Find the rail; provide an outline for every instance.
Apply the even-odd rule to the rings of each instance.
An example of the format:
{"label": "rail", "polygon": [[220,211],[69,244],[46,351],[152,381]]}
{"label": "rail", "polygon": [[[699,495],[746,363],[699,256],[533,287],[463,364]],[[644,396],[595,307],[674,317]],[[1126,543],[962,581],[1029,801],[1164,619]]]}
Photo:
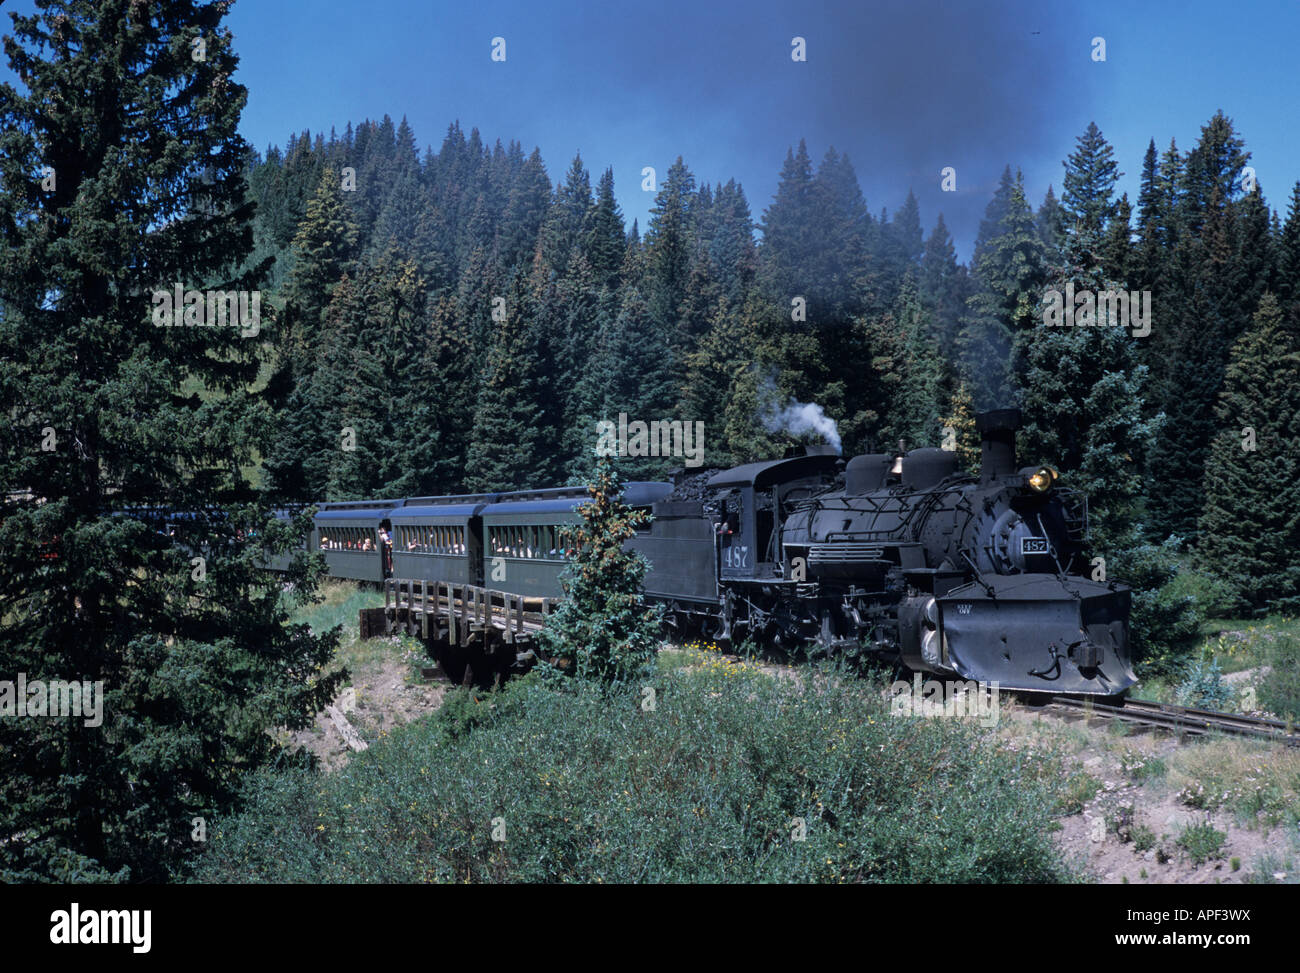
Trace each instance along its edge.
{"label": "rail", "polygon": [[1292,723],[1266,718],[1218,712],[1136,699],[1126,699],[1121,707],[1076,697],[1052,696],[1046,704],[1100,718],[1170,730],[1186,735],[1197,736],[1215,732],[1273,740],[1291,746],[1300,746],[1300,733]]}

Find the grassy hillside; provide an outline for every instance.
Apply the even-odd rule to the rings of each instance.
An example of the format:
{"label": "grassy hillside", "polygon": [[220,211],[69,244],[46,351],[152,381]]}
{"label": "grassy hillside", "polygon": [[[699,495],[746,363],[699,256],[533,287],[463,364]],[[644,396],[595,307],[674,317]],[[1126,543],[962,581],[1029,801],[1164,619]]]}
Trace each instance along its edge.
{"label": "grassy hillside", "polygon": [[489,696],[458,689],[434,716],[395,730],[331,776],[303,769],[262,774],[254,784],[246,812],[217,825],[197,879],[212,882],[481,882],[514,881],[632,882],[857,881],[898,882],[1045,882],[1073,878],[1050,841],[1056,815],[1068,798],[1068,778],[1054,756],[1039,750],[1012,751],[976,723],[889,716],[877,690],[862,681],[812,673],[800,680],[776,679],[750,666],[663,667],[652,680],[654,709],[645,693],[607,696],[595,688],[529,677]]}

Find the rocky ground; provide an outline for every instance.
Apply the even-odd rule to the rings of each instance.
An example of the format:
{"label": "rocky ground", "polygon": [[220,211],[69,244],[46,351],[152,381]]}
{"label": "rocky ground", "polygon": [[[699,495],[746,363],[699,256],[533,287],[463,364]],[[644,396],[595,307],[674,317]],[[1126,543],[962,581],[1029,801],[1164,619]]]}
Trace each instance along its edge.
{"label": "rocky ground", "polygon": [[[1013,704],[1002,707],[1006,721],[999,731],[1013,741],[1054,744],[1069,753],[1075,767],[1095,782],[1095,792],[1082,801],[1081,811],[1061,818],[1060,844],[1067,856],[1097,881],[1105,883],[1186,883],[1297,882],[1296,864],[1300,862],[1300,834],[1295,827],[1296,789],[1300,787],[1300,750],[1237,737],[1181,740],[1160,731],[1124,732],[1110,722],[1059,718]],[[1189,828],[1208,840],[1204,845],[1183,836]],[[1259,805],[1253,814],[1242,808]]]}
{"label": "rocky ground", "polygon": [[354,751],[339,724],[340,716],[362,740],[373,742],[397,727],[438,709],[450,685],[445,679],[420,679],[407,653],[407,646],[397,638],[368,640],[371,650],[348,660],[352,678],[333,704],[337,714],[326,711],[318,714],[313,726],[292,735],[293,744],[307,748],[317,756],[325,770],[332,771],[346,764]]}

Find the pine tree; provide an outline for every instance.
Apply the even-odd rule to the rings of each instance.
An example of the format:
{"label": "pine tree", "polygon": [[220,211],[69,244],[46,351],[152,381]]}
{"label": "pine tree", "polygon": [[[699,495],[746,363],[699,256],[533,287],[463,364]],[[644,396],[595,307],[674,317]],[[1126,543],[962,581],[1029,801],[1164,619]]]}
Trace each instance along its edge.
{"label": "pine tree", "polygon": [[648,275],[647,288],[650,317],[656,327],[666,334],[678,332],[679,316],[686,291],[695,244],[694,177],[679,156],[668,171],[651,210],[651,220],[645,240]]}
{"label": "pine tree", "polygon": [[642,588],[648,564],[640,554],[626,550],[623,545],[649,517],[630,508],[621,499],[623,491],[612,458],[601,457],[588,491],[591,499],[579,508],[582,523],[565,532],[564,543],[573,549],[572,561],[560,579],[565,598],[549,616],[537,639],[542,650],[559,670],[618,689],[634,683],[652,665],[659,642],[662,623],[661,609],[648,603]]}
{"label": "pine tree", "polygon": [[554,201],[542,230],[542,250],[545,261],[560,275],[565,274],[573,250],[583,247],[585,230],[593,204],[589,175],[579,153],[573,160],[563,182],[556,189]]}
{"label": "pine tree", "polygon": [[1123,175],[1113,158],[1113,149],[1094,122],[1090,122],[1083,135],[1076,140],[1076,150],[1064,161],[1065,171],[1061,204],[1068,232],[1075,233],[1086,231],[1097,237],[1103,234],[1114,214],[1113,191],[1118,178]]}
{"label": "pine tree", "polygon": [[530,355],[526,303],[526,282],[521,272],[516,272],[510,288],[503,319],[498,323],[482,379],[466,461],[465,483],[471,492],[487,492],[531,487],[537,463],[543,410],[535,364]]}
{"label": "pine tree", "polygon": [[[764,289],[773,300],[787,307],[795,296],[808,296],[809,274],[803,263],[814,251],[819,230],[814,219],[812,167],[804,141],[800,140],[798,151],[788,150],[773,201],[764,212],[761,222],[763,240],[760,261]],[[814,305],[811,312],[815,315],[818,308]]]}
{"label": "pine tree", "polygon": [[[725,304],[715,313],[709,329],[694,348],[685,357],[685,374],[678,414],[687,422],[701,421],[705,423],[706,462],[712,466],[738,465],[750,458],[742,446],[739,452],[729,440],[727,428],[727,411],[735,399],[737,378],[755,368],[759,337],[752,323],[747,318]],[[740,436],[746,441],[750,438],[748,430]]]}
{"label": "pine tree", "polygon": [[871,364],[881,388],[887,390],[887,400],[881,411],[886,420],[877,431],[879,440],[890,444],[902,439],[911,447],[935,444],[940,440],[941,387],[944,381],[945,364],[941,350],[932,332],[928,316],[920,304],[915,285],[910,277],[905,278],[893,311],[872,323],[872,346],[876,353]]}
{"label": "pine tree", "polygon": [[[809,234],[812,246],[806,253],[787,255],[795,261],[791,272],[805,281],[809,303],[809,320],[823,330],[823,342],[851,318],[868,309],[883,310],[892,303],[910,252],[919,249],[920,235],[912,235],[905,241],[892,238],[876,245],[876,263],[893,263],[894,274],[885,269],[879,276],[873,275],[872,246],[882,228],[873,225],[852,162],[831,147],[823,158],[812,184]],[[913,229],[919,233],[919,216]],[[880,303],[871,304],[874,296]]]}
{"label": "pine tree", "polygon": [[585,232],[585,250],[587,259],[597,280],[601,285],[611,288],[617,287],[626,249],[626,240],[624,234],[623,218],[614,194],[614,182],[612,169],[606,169],[599,180],[594,208],[589,212]]}
{"label": "pine tree", "polygon": [[279,339],[280,358],[289,366],[308,358],[311,346],[319,339],[332,290],[345,273],[352,268],[358,253],[360,230],[343,200],[341,177],[332,169],[325,169],[307,206],[305,215],[295,235],[292,247],[293,268],[286,282],[286,325]]}
{"label": "pine tree", "polygon": [[903,259],[902,271],[920,264],[924,251],[919,206],[913,191],[910,188],[903,206],[899,209],[890,225],[900,254]]}
{"label": "pine tree", "polygon": [[976,267],[989,246],[1003,231],[1003,222],[1010,208],[1013,191],[1017,181],[1008,163],[1000,177],[999,183],[986,209],[980,224],[972,256],[972,267]]}
{"label": "pine tree", "polygon": [[1131,281],[1141,289],[1154,289],[1160,274],[1163,248],[1165,243],[1164,224],[1170,203],[1164,197],[1158,174],[1158,154],[1153,138],[1149,143],[1144,159],[1137,208],[1137,231],[1138,241],[1133,257]]}
{"label": "pine tree", "polygon": [[1180,223],[1192,233],[1198,233],[1212,212],[1236,198],[1241,186],[1242,171],[1251,158],[1230,120],[1219,110],[1201,130],[1200,138],[1185,160],[1180,201]]}
{"label": "pine tree", "polygon": [[965,299],[966,275],[958,263],[952,239],[941,212],[935,226],[926,241],[919,276],[919,292],[922,305],[929,314],[936,334],[945,347],[950,347],[956,335]]}
{"label": "pine tree", "polygon": [[1153,365],[1155,408],[1169,416],[1166,431],[1150,459],[1151,519],[1154,530],[1195,540],[1198,514],[1204,503],[1202,488],[1210,442],[1216,430],[1212,416],[1231,346],[1249,324],[1260,289],[1248,275],[1259,255],[1244,252],[1240,242],[1251,226],[1240,217],[1252,204],[1233,201],[1240,188],[1241,171],[1249,157],[1228,119],[1218,112],[1202,130],[1201,139],[1187,157],[1178,198],[1174,247],[1169,256],[1166,288],[1160,299],[1161,312],[1152,323],[1152,344],[1147,358]]}
{"label": "pine tree", "polygon": [[539,151],[535,149],[522,165],[511,186],[498,237],[498,248],[501,269],[511,271],[520,266],[531,264],[551,202],[552,187]]}
{"label": "pine tree", "polygon": [[[1020,458],[1023,465],[1049,464],[1063,473],[1065,485],[1081,490],[1090,500],[1093,541],[1108,557],[1139,542],[1140,533],[1143,463],[1154,445],[1159,423],[1143,417],[1145,367],[1136,363],[1136,341],[1124,326],[1049,327],[1043,319],[1045,300],[1038,305],[1038,323],[1017,333],[1017,356],[1023,363],[1021,382],[1025,426],[1019,437]],[[1067,240],[1065,265],[1053,269],[1047,288],[1062,294],[1070,282],[1077,293],[1087,290],[1095,294],[1124,285],[1106,278],[1088,223],[1081,223],[1082,231]]]}
{"label": "pine tree", "polygon": [[[271,413],[253,392],[259,344],[234,327],[166,326],[159,290],[254,290],[257,273],[234,277],[253,244],[244,172],[248,148],[236,131],[247,91],[233,80],[237,63],[223,19],[228,4],[117,5],[51,1],[30,16],[15,15],[5,51],[23,90],[0,84],[0,234],[0,398],[8,432],[0,441],[0,470],[7,493],[0,536],[0,679],[98,681],[102,725],[81,718],[0,720],[0,881],[161,881],[180,872],[199,846],[191,836],[196,816],[209,820],[231,808],[245,775],[268,762],[278,750],[268,728],[302,728],[332,698],[342,677],[319,675],[336,641],[287,626],[283,592],[255,567],[272,520],[241,471],[264,444]],[[137,513],[144,506],[192,513],[177,520],[175,538]],[[192,42],[203,37],[205,58],[194,61]],[[300,570],[292,577],[310,593],[310,578]],[[55,175],[43,186],[42,165]]]}
{"label": "pine tree", "polygon": [[755,278],[758,258],[753,235],[754,226],[749,205],[741,185],[733,180],[720,187],[714,198],[715,230],[707,246],[713,275],[718,284],[718,296],[734,307],[742,306]]}
{"label": "pine tree", "polygon": [[1278,296],[1284,311],[1300,301],[1300,180],[1293,187],[1287,213],[1287,218],[1278,241]]}
{"label": "pine tree", "polygon": [[1039,234],[1050,257],[1056,258],[1064,242],[1065,232],[1065,217],[1063,209],[1055,196],[1053,188],[1050,184],[1036,217],[1036,222]]}
{"label": "pine tree", "polygon": [[970,297],[957,345],[964,380],[970,387],[980,409],[1006,404],[1015,398],[1015,380],[1011,351],[1012,341],[1017,334],[1033,327],[1041,318],[1038,309],[1042,296],[1045,273],[1045,249],[1037,233],[1033,215],[1024,196],[1022,182],[1016,180],[998,234],[991,239],[976,263],[976,275],[979,289]]}
{"label": "pine tree", "polygon": [[1112,218],[1101,244],[1102,262],[1108,276],[1115,280],[1127,280],[1133,252],[1130,223],[1131,215],[1131,206],[1125,193],[1115,206]]}
{"label": "pine tree", "polygon": [[342,278],[354,267],[361,233],[342,198],[340,178],[333,169],[325,169],[293,242],[294,265],[285,286],[284,326],[279,332],[269,391],[282,413],[282,421],[276,430],[264,465],[271,490],[282,498],[309,502],[320,499],[323,481],[313,473],[318,457],[337,444],[337,432],[327,432],[314,411],[309,387],[312,379],[311,371],[327,331],[325,316],[333,293]]}
{"label": "pine tree", "polygon": [[1242,604],[1254,609],[1293,612],[1300,606],[1300,566],[1294,554],[1300,547],[1300,372],[1300,337],[1285,327],[1280,307],[1273,294],[1266,294],[1247,332],[1234,344],[1215,414],[1217,427],[1205,469],[1205,509],[1201,516],[1198,558],[1206,569],[1227,582]]}

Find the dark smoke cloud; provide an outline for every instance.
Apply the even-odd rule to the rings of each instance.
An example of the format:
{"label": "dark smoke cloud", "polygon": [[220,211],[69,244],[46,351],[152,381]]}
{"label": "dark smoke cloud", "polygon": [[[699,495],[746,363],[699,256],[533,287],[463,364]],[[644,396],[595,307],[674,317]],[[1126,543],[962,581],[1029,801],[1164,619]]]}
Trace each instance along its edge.
{"label": "dark smoke cloud", "polygon": [[[679,152],[703,182],[736,177],[744,183],[757,219],[770,201],[787,148],[805,137],[815,165],[830,144],[851,157],[872,213],[897,210],[911,187],[917,194],[927,235],[941,210],[963,257],[968,257],[981,217],[1005,164],[1024,167],[1031,204],[1037,206],[1050,180],[1060,195],[1060,163],[1087,122],[1106,70],[1090,61],[1090,38],[1118,25],[1090,22],[1084,13],[1057,5],[1023,2],[986,3],[915,0],[817,5],[774,0],[706,6],[669,1],[638,16],[631,7],[589,10],[579,29],[582,35],[618,38],[571,60],[569,82],[589,88],[593,79],[628,109],[600,121],[623,142],[614,161],[627,216],[644,215],[649,203],[635,186],[642,163],[664,166]],[[564,16],[560,14],[541,43],[569,44]],[[957,168],[957,193],[940,192],[940,170],[947,165]],[[792,36],[807,38],[808,62],[796,65],[790,58]]]}

